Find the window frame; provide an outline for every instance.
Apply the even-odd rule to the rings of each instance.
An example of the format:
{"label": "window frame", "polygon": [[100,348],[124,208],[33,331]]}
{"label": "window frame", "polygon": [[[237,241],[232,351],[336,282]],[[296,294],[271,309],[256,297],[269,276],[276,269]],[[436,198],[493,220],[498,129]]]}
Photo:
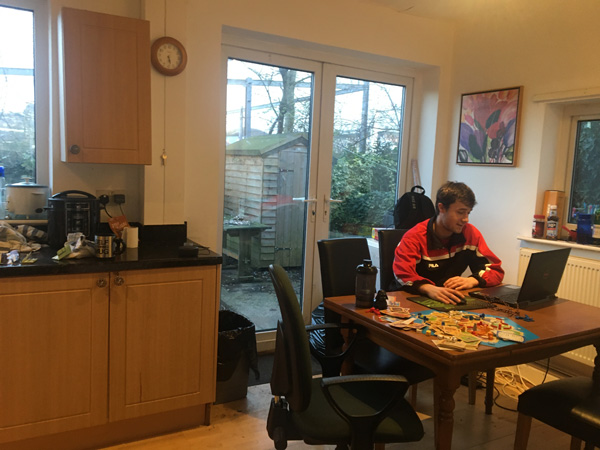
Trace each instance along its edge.
{"label": "window frame", "polygon": [[33,11],[34,17],[34,87],[35,109],[35,133],[36,183],[45,185],[49,185],[50,177],[49,154],[50,140],[50,130],[49,95],[50,90],[49,81],[49,13],[47,1],[43,0],[0,0],[0,6],[4,6]]}
{"label": "window frame", "polygon": [[[565,107],[563,111],[562,137],[560,147],[562,148],[565,162],[564,183],[563,189],[565,193],[565,207],[563,213],[562,224],[574,232],[578,226],[574,223],[569,223],[569,210],[573,177],[573,172],[578,122],[584,120],[600,120],[600,102],[595,101],[587,103],[583,102],[570,105]],[[597,227],[596,234],[600,231],[600,227]]]}

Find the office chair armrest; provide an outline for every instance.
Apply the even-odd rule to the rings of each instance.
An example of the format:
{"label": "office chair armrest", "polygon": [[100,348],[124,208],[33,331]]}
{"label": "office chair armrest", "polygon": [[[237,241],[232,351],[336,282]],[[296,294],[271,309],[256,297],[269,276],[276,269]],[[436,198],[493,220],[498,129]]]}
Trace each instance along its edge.
{"label": "office chair armrest", "polygon": [[394,390],[400,390],[404,387],[404,391],[398,395],[404,395],[408,389],[409,385],[408,381],[405,376],[400,375],[380,374],[358,374],[354,375],[348,375],[326,378],[321,379],[321,384],[322,388],[329,389],[333,386],[338,386],[353,383],[388,383],[390,388]]}
{"label": "office chair armrest", "polygon": [[337,413],[349,423],[352,435],[352,448],[367,448],[373,441],[373,435],[380,422],[386,418],[393,408],[397,406],[399,402],[405,402],[401,409],[409,409],[414,412],[410,406],[403,398],[410,385],[404,376],[391,375],[365,374],[367,375],[352,375],[327,378],[323,378],[321,382],[321,388],[328,402]]}
{"label": "office chair armrest", "polygon": [[324,323],[322,324],[316,324],[308,325],[305,327],[307,331],[315,331],[323,329],[350,329],[358,331],[362,330],[362,327],[360,325],[352,323]]}
{"label": "office chair armrest", "polygon": [[353,331],[351,338],[346,341],[344,346],[326,352],[325,348],[318,348],[322,346],[315,343],[309,338],[310,351],[314,358],[318,361],[321,366],[322,372],[324,377],[332,377],[340,375],[342,363],[348,356],[352,354],[354,344],[357,338],[364,335],[364,328],[354,323],[324,323],[322,324],[316,324],[305,326],[307,333],[323,330],[349,330]]}

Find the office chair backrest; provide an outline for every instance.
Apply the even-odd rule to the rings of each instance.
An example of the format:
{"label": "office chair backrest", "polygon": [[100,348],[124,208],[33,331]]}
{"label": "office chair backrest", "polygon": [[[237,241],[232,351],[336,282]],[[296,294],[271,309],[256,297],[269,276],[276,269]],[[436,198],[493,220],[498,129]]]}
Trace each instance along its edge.
{"label": "office chair backrest", "polygon": [[317,242],[319,253],[321,272],[322,288],[324,297],[347,295],[351,295],[355,293],[355,281],[356,267],[363,262],[364,259],[371,259],[368,244],[366,238],[359,238],[338,238],[321,240]]}
{"label": "office chair backrest", "polygon": [[395,252],[396,248],[407,230],[405,229],[386,229],[384,230],[378,230],[379,255],[380,273],[380,288],[386,291],[393,290],[397,290],[398,288],[393,271],[393,265]]}
{"label": "office chair backrest", "polygon": [[[276,347],[281,346],[276,351],[276,361],[273,363],[281,368],[281,364],[288,366],[281,370],[277,373],[286,373],[288,385],[285,394],[286,399],[291,409],[297,412],[305,410],[310,403],[312,370],[311,360],[307,334],[298,300],[288,276],[284,269],[278,265],[269,265],[269,272],[272,279],[281,312],[282,320],[278,325],[278,333]],[[283,344],[285,352],[280,348]]]}

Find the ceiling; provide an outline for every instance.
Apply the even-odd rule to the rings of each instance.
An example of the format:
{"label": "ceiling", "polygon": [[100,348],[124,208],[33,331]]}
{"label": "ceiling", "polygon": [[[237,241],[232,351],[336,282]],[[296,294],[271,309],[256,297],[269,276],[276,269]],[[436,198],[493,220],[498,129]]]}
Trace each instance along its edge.
{"label": "ceiling", "polygon": [[478,9],[489,7],[489,3],[479,0],[361,0],[367,3],[388,7],[399,12],[412,15],[436,19],[455,20],[477,13]]}

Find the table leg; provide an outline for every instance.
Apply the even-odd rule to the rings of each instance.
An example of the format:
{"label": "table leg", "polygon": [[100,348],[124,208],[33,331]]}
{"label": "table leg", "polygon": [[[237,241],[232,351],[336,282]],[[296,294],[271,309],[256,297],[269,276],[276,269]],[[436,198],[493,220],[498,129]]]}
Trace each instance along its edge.
{"label": "table leg", "polygon": [[468,380],[468,401],[469,405],[474,405],[476,402],[476,392],[478,380],[478,371],[472,371],[467,374]]}
{"label": "table leg", "polygon": [[593,395],[600,395],[600,343],[596,343],[594,346],[597,352],[596,356],[594,360],[594,367],[592,375],[593,385]]}
{"label": "table leg", "polygon": [[[343,361],[340,369],[341,371],[341,375],[349,375],[353,373],[353,369],[354,361],[353,356],[349,354]],[[356,339],[355,332],[349,329],[342,329],[341,332],[344,342],[342,350],[345,351],[347,350],[352,339]],[[341,317],[341,323],[350,323],[349,319],[345,317]]]}
{"label": "table leg", "polygon": [[453,420],[453,413],[455,406],[454,395],[460,384],[460,379],[461,375],[457,373],[440,373],[434,380],[434,420],[435,448],[438,450],[451,450],[454,418]]}
{"label": "table leg", "polygon": [[494,401],[494,395],[495,373],[495,368],[487,371],[486,376],[486,384],[485,407],[485,413],[491,415]]}

